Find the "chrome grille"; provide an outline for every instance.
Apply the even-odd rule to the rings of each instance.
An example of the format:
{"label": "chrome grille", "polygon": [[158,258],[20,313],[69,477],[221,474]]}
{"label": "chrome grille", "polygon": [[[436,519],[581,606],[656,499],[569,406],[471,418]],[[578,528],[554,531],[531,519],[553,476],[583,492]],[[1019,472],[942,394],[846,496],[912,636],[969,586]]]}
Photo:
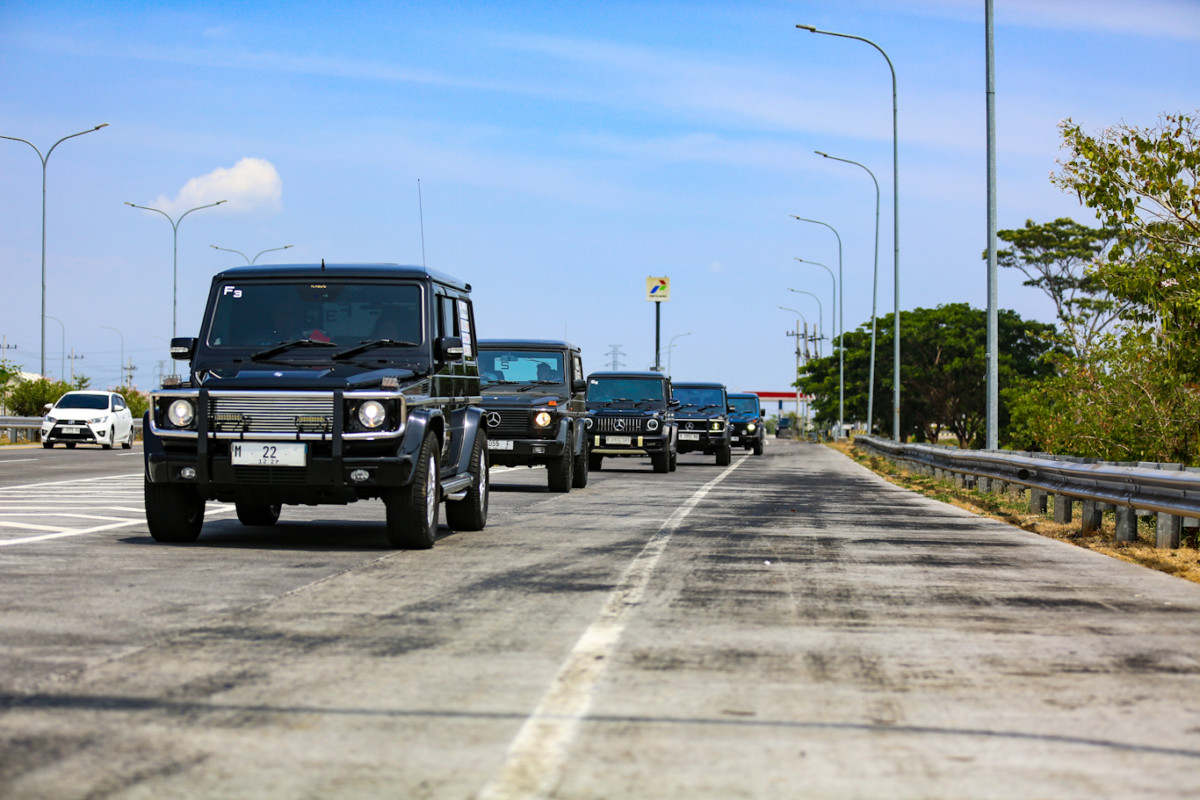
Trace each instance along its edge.
{"label": "chrome grille", "polygon": [[600,433],[642,433],[645,418],[638,416],[633,417],[600,415],[596,415],[593,419],[592,431]]}
{"label": "chrome grille", "polygon": [[[531,435],[532,431],[530,413],[526,410],[517,411],[511,410],[497,411],[489,410],[485,412],[486,433],[493,438],[514,438]],[[499,423],[492,425],[498,416]]]}
{"label": "chrome grille", "polygon": [[[212,422],[212,429],[220,431],[243,431],[253,433],[269,433],[274,432],[293,433],[301,429],[308,431],[332,428],[334,405],[332,396],[298,396],[280,394],[271,396],[211,396],[209,407],[209,417]],[[314,425],[317,419],[326,420],[326,425]]]}

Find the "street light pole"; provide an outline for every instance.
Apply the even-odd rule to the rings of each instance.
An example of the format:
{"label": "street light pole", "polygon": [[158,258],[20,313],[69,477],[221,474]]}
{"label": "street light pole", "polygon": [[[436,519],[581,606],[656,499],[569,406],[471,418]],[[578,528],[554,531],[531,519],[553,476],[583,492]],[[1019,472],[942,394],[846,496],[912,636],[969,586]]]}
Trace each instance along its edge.
{"label": "street light pole", "polygon": [[178,226],[186,216],[194,211],[216,206],[226,202],[222,200],[190,209],[182,214],[178,218],[173,220],[167,213],[159,209],[139,205],[128,202],[124,203],[132,207],[155,212],[160,214],[167,218],[173,229],[173,312],[172,339],[177,335],[177,240]]}
{"label": "street light pole", "polygon": [[246,259],[248,265],[252,265],[256,263],[258,257],[268,252],[278,251],[287,249],[294,246],[290,244],[285,246],[272,248],[261,251],[251,259],[240,251],[213,245],[209,246],[218,250],[236,253]]}
{"label": "street light pole", "polygon": [[50,155],[57,146],[65,140],[93,132],[107,126],[109,123],[103,123],[93,128],[63,137],[54,143],[44,155],[37,147],[27,140],[15,137],[5,136],[0,136],[0,138],[26,143],[37,153],[42,165],[42,214],[41,237],[41,354],[40,373],[45,378],[45,323],[46,317],[46,206],[47,184],[47,163]]}
{"label": "street light pole", "polygon": [[668,349],[668,368],[667,373],[669,377],[671,374],[671,367],[673,348],[675,340],[692,334],[692,332],[685,333],[674,336],[669,340]]}
{"label": "street light pole", "polygon": [[[60,380],[65,380],[66,375],[65,368],[65,326],[61,320],[52,316],[46,316],[45,318],[57,322],[60,326],[62,333],[60,341]],[[43,370],[42,377],[46,377]]]}
{"label": "street light pole", "polygon": [[827,223],[820,221],[792,215],[794,219],[821,225],[831,230],[837,239],[839,260],[837,287],[838,294],[837,303],[837,310],[839,350],[839,437],[844,429],[844,295],[843,273],[842,241],[837,230]]}
{"label": "street light pole", "polygon": [[872,326],[869,366],[868,415],[868,432],[873,431],[873,404],[877,330],[878,265],[880,198],[879,184],[873,172],[864,165],[859,162],[843,158],[835,157],[821,151],[813,151],[825,158],[858,166],[868,173],[872,180],[875,187],[876,196],[875,213],[875,237],[873,283],[871,320]]}
{"label": "street light pole", "polygon": [[121,351],[118,374],[117,381],[118,379],[118,386],[123,385],[121,382],[122,373],[124,368],[124,352],[123,333],[114,327],[108,326],[100,326],[101,328],[115,331],[119,334],[121,345]]}
{"label": "street light pole", "polygon": [[873,41],[859,36],[835,32],[820,30],[813,26],[797,25],[798,29],[806,30],[813,33],[857,40],[870,45],[880,53],[888,64],[892,80],[893,132],[893,185],[894,193],[893,206],[894,228],[894,344],[893,441],[900,441],[900,309],[899,229],[898,148],[898,119],[897,82],[894,66],[885,51]]}

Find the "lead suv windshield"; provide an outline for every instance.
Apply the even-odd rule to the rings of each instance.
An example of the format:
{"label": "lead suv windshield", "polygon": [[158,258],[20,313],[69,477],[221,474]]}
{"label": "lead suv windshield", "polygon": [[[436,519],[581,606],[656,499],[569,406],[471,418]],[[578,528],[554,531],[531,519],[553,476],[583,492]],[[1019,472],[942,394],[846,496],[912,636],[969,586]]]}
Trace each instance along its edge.
{"label": "lead suv windshield", "polygon": [[404,346],[416,346],[422,343],[421,288],[416,284],[322,281],[309,280],[285,283],[230,282],[220,286],[207,340],[210,347],[261,348],[302,341],[337,344],[344,348],[384,340]]}

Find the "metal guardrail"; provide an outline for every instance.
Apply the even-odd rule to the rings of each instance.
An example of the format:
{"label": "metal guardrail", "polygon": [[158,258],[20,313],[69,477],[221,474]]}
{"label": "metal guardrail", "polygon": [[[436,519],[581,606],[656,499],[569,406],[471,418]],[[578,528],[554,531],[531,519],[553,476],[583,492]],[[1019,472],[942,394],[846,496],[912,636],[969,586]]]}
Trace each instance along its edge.
{"label": "metal guardrail", "polygon": [[[1089,516],[1105,506],[1159,514],[1159,546],[1178,546],[1178,534],[1162,536],[1163,527],[1177,526],[1181,517],[1200,518],[1200,470],[1176,464],[1142,462],[1132,463],[1107,462],[1082,458],[1006,451],[981,451],[963,450],[950,446],[900,443],[871,436],[858,436],[854,443],[893,460],[915,465],[922,471],[943,472],[947,477],[970,476],[1028,489],[1058,498],[1084,501],[1084,528],[1096,525]],[[1121,536],[1119,515],[1118,522],[1118,540],[1130,540]],[[1069,512],[1060,521],[1071,521]],[[1162,544],[1174,540],[1175,545]]]}

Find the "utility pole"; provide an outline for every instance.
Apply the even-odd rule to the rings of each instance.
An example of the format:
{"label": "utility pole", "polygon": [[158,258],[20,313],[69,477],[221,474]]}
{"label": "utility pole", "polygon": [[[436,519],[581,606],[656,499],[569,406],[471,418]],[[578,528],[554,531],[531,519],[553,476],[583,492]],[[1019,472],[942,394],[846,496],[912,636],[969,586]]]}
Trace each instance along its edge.
{"label": "utility pole", "polygon": [[608,353],[611,359],[611,370],[619,370],[623,363],[619,361],[619,356],[627,356],[620,348],[619,344],[610,345]]}
{"label": "utility pole", "polygon": [[70,372],[71,376],[71,383],[75,384],[75,362],[77,359],[82,360],[85,356],[82,354],[76,355],[72,346],[69,356],[71,363],[71,368]]}
{"label": "utility pole", "polygon": [[123,371],[125,375],[124,386],[132,386],[133,373],[138,369],[132,362],[132,358],[131,355]]}

